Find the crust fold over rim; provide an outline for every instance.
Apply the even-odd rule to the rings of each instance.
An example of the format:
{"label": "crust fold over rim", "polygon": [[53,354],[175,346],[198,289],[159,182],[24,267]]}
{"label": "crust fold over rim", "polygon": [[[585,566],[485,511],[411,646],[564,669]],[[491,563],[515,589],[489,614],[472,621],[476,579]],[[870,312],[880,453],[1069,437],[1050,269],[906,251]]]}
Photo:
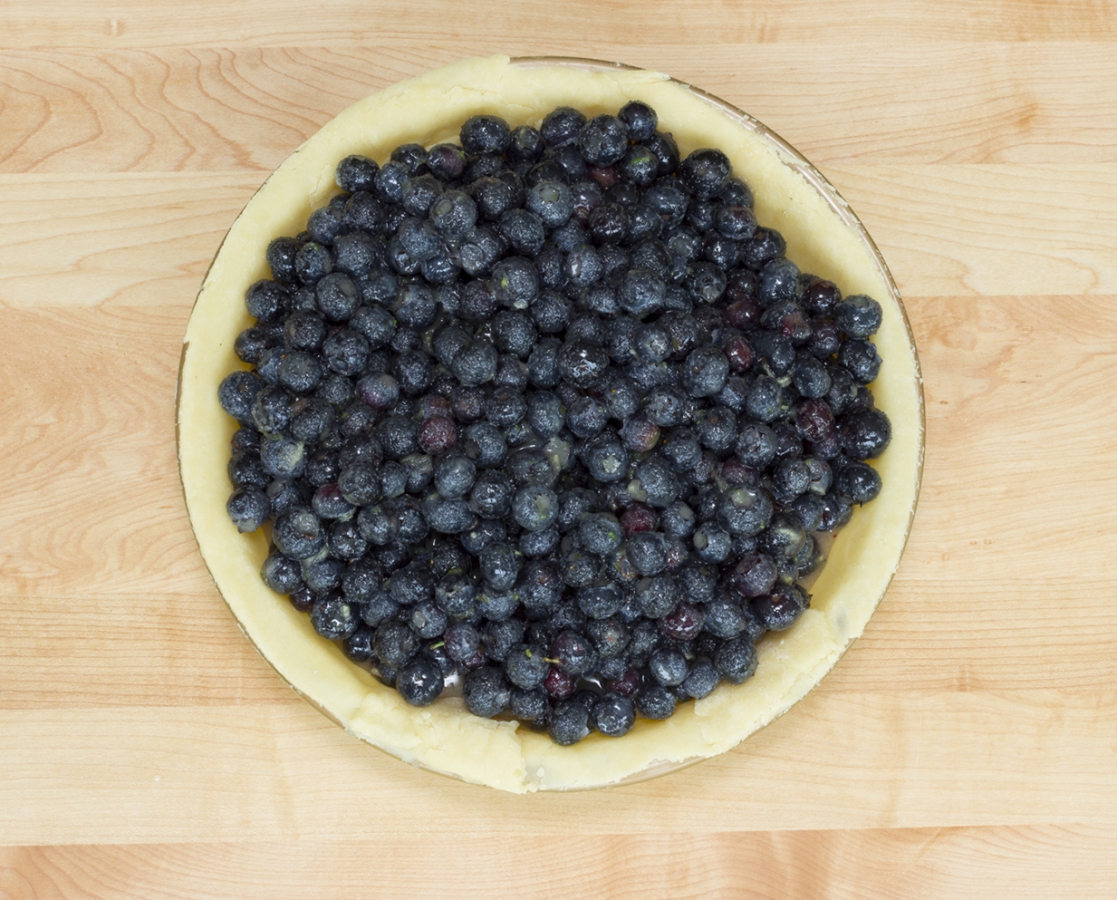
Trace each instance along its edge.
{"label": "crust fold over rim", "polygon": [[[406,761],[468,781],[512,792],[591,788],[639,778],[726,751],[782,713],[810,690],[863,630],[898,567],[915,508],[922,462],[923,408],[918,366],[908,324],[887,270],[836,194],[828,201],[764,130],[665,75],[642,70],[533,62],[520,66],[504,56],[462,61],[393,86],[346,109],[297,150],[269,177],[233,224],[207,274],[187,327],[178,392],[179,463],[188,511],[203,556],[219,590],[249,639],[288,684],[354,735]],[[381,160],[399,143],[455,140],[460,123],[475,113],[500,114],[513,125],[538,124],[544,113],[559,105],[575,106],[589,115],[614,111],[633,98],[656,108],[663,130],[673,132],[683,154],[702,146],[719,146],[755,192],[758,221],[785,234],[789,255],[802,269],[835,281],[846,295],[866,292],[884,306],[883,325],[875,340],[885,363],[872,391],[893,422],[893,443],[874,464],[882,474],[883,492],[840,532],[813,590],[812,606],[791,630],[761,640],[757,674],[742,686],[723,686],[662,722],[639,721],[630,734],[615,740],[596,734],[568,749],[516,724],[475,718],[456,699],[445,698],[424,709],[413,708],[313,632],[310,620],[268,589],[258,575],[268,547],[264,534],[240,535],[226,513],[228,446],[235,424],[218,405],[216,387],[231,370],[244,367],[233,352],[234,338],[251,323],[243,302],[246,287],[268,275],[264,250],[273,237],[299,233],[312,210],[335,192],[332,174],[339,159],[356,152]]]}

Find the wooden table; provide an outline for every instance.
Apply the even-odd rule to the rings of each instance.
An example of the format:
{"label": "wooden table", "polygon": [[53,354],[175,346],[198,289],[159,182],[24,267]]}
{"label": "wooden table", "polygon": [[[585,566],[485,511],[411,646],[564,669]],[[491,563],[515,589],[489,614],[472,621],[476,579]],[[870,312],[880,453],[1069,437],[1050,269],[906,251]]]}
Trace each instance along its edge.
{"label": "wooden table", "polygon": [[[377,897],[538,895],[547,897],[1112,898],[1117,892],[1117,629],[1114,477],[1117,433],[1117,3],[1079,1],[981,4],[952,0],[734,3],[491,3],[250,0],[188,3],[6,0],[0,7],[0,464],[0,898]],[[514,797],[418,771],[353,740],[290,692],[241,635],[204,569],[185,512],[175,464],[174,392],[182,335],[197,288],[227,227],[269,170],[334,114],[368,92],[458,57],[496,52],[579,54],[663,69],[751,111],[815,161],[860,214],[891,264],[912,321],[926,381],[927,456],[920,508],[900,572],[864,636],[804,702],[733,752],[658,781],[600,792]]]}

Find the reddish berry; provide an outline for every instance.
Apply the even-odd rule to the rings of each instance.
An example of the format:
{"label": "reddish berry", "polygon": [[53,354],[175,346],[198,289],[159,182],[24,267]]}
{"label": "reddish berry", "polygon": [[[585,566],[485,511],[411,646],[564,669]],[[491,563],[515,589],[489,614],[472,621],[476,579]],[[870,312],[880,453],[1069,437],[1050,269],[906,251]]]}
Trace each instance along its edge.
{"label": "reddish berry", "polygon": [[566,699],[574,694],[578,680],[553,664],[548,670],[543,680],[542,685],[550,697],[557,700]]}
{"label": "reddish berry", "polygon": [[445,453],[455,444],[457,437],[457,427],[451,419],[443,415],[434,415],[422,422],[418,432],[418,443],[423,452],[432,455],[439,455]]}
{"label": "reddish berry", "polygon": [[704,617],[700,608],[693,604],[684,602],[679,604],[673,611],[661,620],[661,629],[666,636],[681,641],[689,641],[694,639],[700,632],[704,623]]}
{"label": "reddish berry", "polygon": [[624,511],[619,519],[626,536],[636,533],[653,531],[656,527],[658,518],[653,510],[645,504],[637,502]]}

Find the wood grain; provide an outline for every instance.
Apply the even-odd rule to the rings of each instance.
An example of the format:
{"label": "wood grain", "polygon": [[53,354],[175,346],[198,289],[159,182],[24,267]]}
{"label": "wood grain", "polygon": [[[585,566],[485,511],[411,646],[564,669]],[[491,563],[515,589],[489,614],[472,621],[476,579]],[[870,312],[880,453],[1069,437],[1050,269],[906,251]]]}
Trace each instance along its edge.
{"label": "wood grain", "polygon": [[[1117,3],[1088,0],[741,2],[606,2],[471,4],[468,15],[446,0],[202,3],[8,0],[0,14],[0,467],[0,898],[478,896],[848,898],[1111,898],[1117,879],[1117,558],[1110,550],[1117,407],[1109,399],[1117,373]],[[900,571],[864,635],[806,700],[734,751],[668,777],[602,792],[513,797],[426,774],[353,740],[290,691],[241,635],[204,569],[185,515],[175,462],[173,401],[182,334],[201,279],[228,226],[270,170],[335,113],[371,91],[464,55],[578,54],[663,69],[749,110],[815,160],[868,226],[901,286],[920,353],[927,406],[927,455],[919,512]]]}
{"label": "wood grain", "polygon": [[[6,783],[0,817],[0,843],[171,842],[373,837],[386,832],[426,833],[433,825],[419,810],[436,811],[461,834],[592,833],[654,833],[813,829],[1093,823],[1117,824],[1117,788],[1111,776],[1117,763],[1117,691],[1108,687],[1069,691],[876,692],[871,694],[812,694],[777,721],[730,753],[645,784],[569,794],[506,795],[422,772],[354,740],[303,702],[237,707],[188,707],[0,711],[0,753],[20,776]],[[339,815],[339,810],[367,809],[376,815]],[[92,805],[99,809],[96,819],[82,813]]]}
{"label": "wood grain", "polygon": [[[868,151],[876,161],[939,163],[1095,163],[1117,161],[1117,124],[1108,112],[1117,107],[1117,63],[1106,44],[1041,43],[945,44],[926,47],[914,58],[908,47],[881,47],[871,43],[811,46],[810,64],[780,43],[752,47],[744,67],[737,44],[711,46],[700,67],[702,86],[754,114],[819,164],[852,162]],[[135,171],[269,171],[341,108],[388,84],[456,57],[444,48],[345,47],[285,48],[7,51],[0,54],[0,98],[18,126],[0,132],[0,172]],[[684,80],[698,76],[688,49],[673,44],[633,50],[628,62],[658,68]],[[1083,66],[1075,78],[1060,77],[1067,52],[1074,52]],[[476,46],[462,53],[486,53]]]}
{"label": "wood grain", "polygon": [[461,56],[475,54],[483,47],[512,54],[565,52],[593,56],[599,47],[615,51],[645,43],[682,45],[698,55],[714,44],[836,44],[870,38],[917,45],[926,41],[1108,41],[1117,33],[1117,17],[1111,4],[1094,0],[1069,0],[1055,4],[1039,0],[995,0],[977,7],[966,0],[919,0],[899,6],[886,0],[860,0],[855,4],[804,5],[793,0],[775,0],[760,7],[742,0],[715,0],[699,6],[678,0],[657,4],[655,16],[641,15],[638,28],[629,20],[630,5],[623,0],[600,0],[571,9],[541,0],[530,0],[512,5],[486,0],[473,4],[465,18],[434,0],[382,0],[372,7],[358,0],[345,0],[311,11],[299,4],[249,0],[232,7],[215,0],[193,3],[188,17],[176,5],[145,0],[118,0],[110,8],[85,0],[45,6],[30,0],[10,0],[0,11],[0,29],[5,47],[82,47],[235,46],[335,46],[355,43],[446,47]]}
{"label": "wood grain", "polygon": [[[981,894],[993,880],[1016,898],[1047,900],[1046,885],[1059,883],[1063,898],[1109,898],[1101,884],[1117,879],[1109,835],[1099,829],[1075,826],[716,833],[697,838],[691,834],[568,836],[562,841],[564,869],[539,871],[534,861],[553,852],[555,838],[526,834],[517,843],[519,852],[509,857],[502,847],[483,843],[448,856],[436,844],[387,834],[376,840],[377,874],[371,878],[351,861],[370,854],[366,842],[349,841],[243,844],[53,847],[0,850],[0,892],[14,900],[57,900],[77,896],[171,900],[182,898],[364,898],[374,889],[379,897],[431,897],[430,872],[452,867],[461,881],[454,896],[484,900],[493,896],[492,872],[500,870],[500,889],[506,897],[536,891],[556,893],[574,900],[600,897],[604,881],[617,900],[638,900],[650,896],[768,900],[802,897],[854,900],[900,897],[925,900]],[[300,860],[293,873],[286,870],[292,856]]]}

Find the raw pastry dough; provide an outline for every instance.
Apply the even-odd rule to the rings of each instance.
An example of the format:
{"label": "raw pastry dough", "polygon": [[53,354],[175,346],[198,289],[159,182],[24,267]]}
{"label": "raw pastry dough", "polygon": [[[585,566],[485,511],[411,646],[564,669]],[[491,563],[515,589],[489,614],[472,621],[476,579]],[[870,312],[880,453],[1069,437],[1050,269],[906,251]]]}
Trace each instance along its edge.
{"label": "raw pastry dough", "polygon": [[[353,734],[405,760],[473,782],[513,792],[583,788],[611,784],[661,764],[712,756],[731,748],[797,702],[830,669],[853,638],[860,635],[898,565],[916,502],[922,454],[922,403],[917,361],[904,315],[867,240],[835,211],[760,126],[750,128],[705,96],[656,72],[494,58],[465,60],[391,87],[350,106],[296,151],[272,174],[233,224],[207,275],[187,328],[179,388],[178,422],[180,467],[189,512],[202,554],[218,587],[246,634],[285,680]],[[268,549],[263,534],[240,535],[224,510],[230,487],[225,475],[234,423],[217,403],[217,385],[231,370],[243,366],[232,351],[235,337],[250,324],[243,300],[247,286],[269,274],[263,255],[270,238],[301,232],[310,213],[337,190],[332,176],[338,160],[355,152],[382,160],[400,143],[456,140],[460,124],[472,114],[499,114],[515,125],[538,123],[554,106],[571,105],[589,115],[616,111],[632,98],[656,108],[662,129],[673,133],[683,154],[704,145],[721,148],[755,193],[757,220],[784,233],[788,255],[800,268],[837,282],[844,294],[867,293],[884,306],[883,324],[875,339],[884,363],[873,393],[894,424],[892,444],[874,464],[882,474],[883,490],[838,536],[813,591],[812,606],[790,631],[767,636],[760,644],[758,673],[742,686],[723,686],[662,722],[641,721],[621,740],[594,734],[571,748],[515,724],[471,716],[458,699],[444,698],[427,708],[413,708],[315,634],[308,619],[263,585],[259,572]]]}

